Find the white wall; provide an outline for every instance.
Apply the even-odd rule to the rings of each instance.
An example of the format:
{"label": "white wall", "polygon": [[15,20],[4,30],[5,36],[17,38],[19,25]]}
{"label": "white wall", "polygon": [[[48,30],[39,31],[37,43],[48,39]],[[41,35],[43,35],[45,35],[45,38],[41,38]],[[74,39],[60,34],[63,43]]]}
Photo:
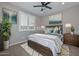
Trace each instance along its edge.
{"label": "white wall", "polygon": [[[75,28],[75,33],[78,34],[79,34],[79,6],[74,6],[76,7],[69,8],[58,13],[62,13],[62,16],[63,20],[62,18],[63,26],[64,34],[66,31],[65,24],[69,23],[73,25]],[[48,16],[44,16],[46,17],[42,17],[41,21],[41,25],[46,25],[44,26],[49,25],[49,20]],[[53,15],[53,14],[52,13],[52,15]]]}
{"label": "white wall", "polygon": [[65,25],[65,24],[69,23],[73,25],[75,28],[75,33],[78,34],[79,34],[79,6],[75,6],[77,7],[70,8],[64,11],[63,12],[63,26],[64,32],[66,31],[65,28],[66,30]]}
{"label": "white wall", "polygon": [[[12,24],[11,33],[10,41],[10,45],[12,45],[16,44],[20,42],[26,41],[27,40],[27,36],[34,33],[41,32],[39,30],[33,31],[26,31],[20,32],[19,29],[19,22],[18,24],[19,20],[18,18],[17,20],[17,24]],[[24,11],[20,9],[19,8],[14,6],[7,3],[0,3],[0,11],[1,13],[0,14],[2,15],[2,8],[6,8],[14,10],[17,12],[20,11],[18,10]],[[37,17],[36,20],[36,26],[40,26],[40,17],[36,16]],[[0,21],[1,23],[1,19],[0,17]],[[28,12],[23,11],[26,13]],[[31,13],[30,12],[30,14],[31,14]],[[32,15],[33,15],[33,14],[32,13]]]}

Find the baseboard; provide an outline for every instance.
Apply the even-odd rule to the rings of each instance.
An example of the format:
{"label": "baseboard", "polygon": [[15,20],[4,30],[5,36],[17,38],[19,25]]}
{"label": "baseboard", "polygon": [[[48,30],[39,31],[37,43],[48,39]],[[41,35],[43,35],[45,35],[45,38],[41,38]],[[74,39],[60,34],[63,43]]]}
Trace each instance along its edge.
{"label": "baseboard", "polygon": [[22,43],[28,41],[26,40],[22,41],[15,43],[9,45],[12,46]]}

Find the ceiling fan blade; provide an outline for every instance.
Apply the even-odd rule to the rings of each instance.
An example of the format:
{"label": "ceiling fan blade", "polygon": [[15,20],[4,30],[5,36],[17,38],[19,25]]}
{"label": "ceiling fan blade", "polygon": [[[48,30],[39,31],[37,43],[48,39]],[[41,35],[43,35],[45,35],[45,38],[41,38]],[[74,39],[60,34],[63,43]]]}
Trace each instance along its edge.
{"label": "ceiling fan blade", "polygon": [[47,7],[45,8],[52,9],[52,8],[48,6],[44,6]]}
{"label": "ceiling fan blade", "polygon": [[42,5],[35,5],[37,6],[32,6],[35,7],[42,7]]}
{"label": "ceiling fan blade", "polygon": [[45,2],[41,2],[42,5],[45,5]]}
{"label": "ceiling fan blade", "polygon": [[44,5],[47,5],[51,3],[52,2],[48,2]]}

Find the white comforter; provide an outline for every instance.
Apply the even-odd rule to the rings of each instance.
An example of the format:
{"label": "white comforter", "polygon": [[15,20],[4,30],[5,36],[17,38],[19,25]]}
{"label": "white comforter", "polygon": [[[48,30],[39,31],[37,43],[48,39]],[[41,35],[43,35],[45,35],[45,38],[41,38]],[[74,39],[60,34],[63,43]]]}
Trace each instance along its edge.
{"label": "white comforter", "polygon": [[51,49],[52,52],[54,56],[56,56],[58,52],[59,54],[61,52],[61,48],[62,44],[63,44],[61,40],[58,36],[52,35],[40,34],[33,34],[29,36],[29,40],[31,40],[38,43]]}

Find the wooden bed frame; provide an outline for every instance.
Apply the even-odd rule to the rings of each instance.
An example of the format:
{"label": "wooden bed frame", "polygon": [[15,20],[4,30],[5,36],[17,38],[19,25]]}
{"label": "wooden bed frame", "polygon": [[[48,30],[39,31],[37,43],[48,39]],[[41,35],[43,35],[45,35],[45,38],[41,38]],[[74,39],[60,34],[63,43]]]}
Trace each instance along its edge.
{"label": "wooden bed frame", "polygon": [[[28,40],[28,46],[29,46],[38,52],[45,56],[53,56],[53,54],[51,50],[49,50],[51,49],[40,44],[30,40]],[[48,28],[53,28],[58,27],[59,28],[60,26],[60,32],[59,33],[63,34],[63,31],[62,27],[63,29],[62,24],[53,24],[45,27]]]}
{"label": "wooden bed frame", "polygon": [[52,51],[51,52],[50,48],[44,46],[33,41],[29,40],[28,41],[28,46],[29,46],[41,54],[45,56],[53,56]]}

